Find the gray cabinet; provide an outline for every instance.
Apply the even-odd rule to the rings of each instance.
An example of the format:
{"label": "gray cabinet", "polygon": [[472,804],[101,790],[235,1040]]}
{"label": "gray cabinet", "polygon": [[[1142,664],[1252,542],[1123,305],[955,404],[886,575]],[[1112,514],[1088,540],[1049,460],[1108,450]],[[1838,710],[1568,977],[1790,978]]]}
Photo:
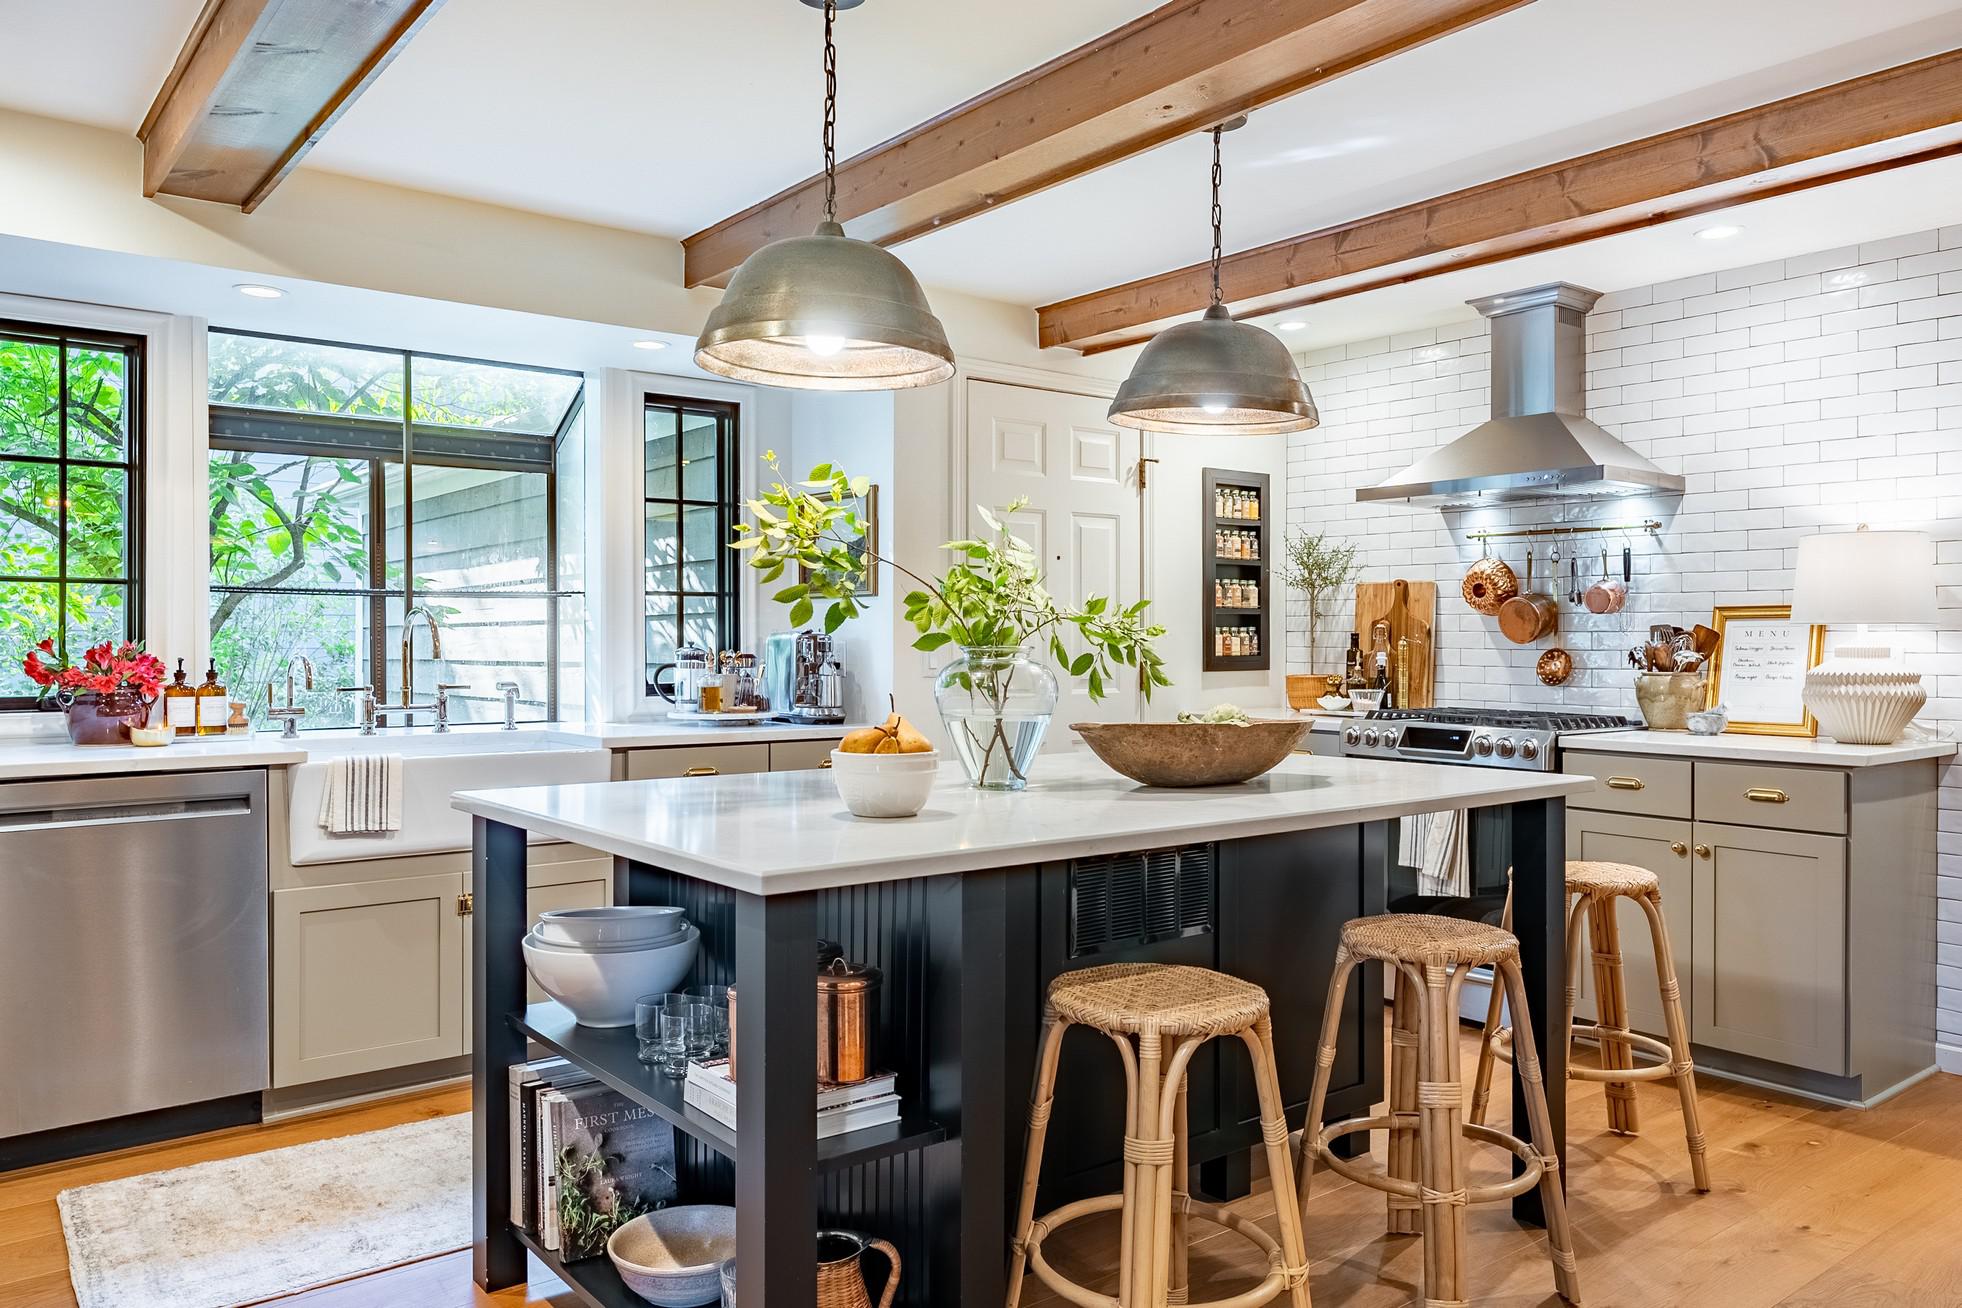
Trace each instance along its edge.
{"label": "gray cabinet", "polygon": [[[1676,960],[1686,1013],[1690,1011],[1695,982],[1688,965],[1694,935],[1691,864],[1692,823],[1687,820],[1569,809],[1568,820],[1568,857],[1575,860],[1625,863],[1654,870],[1660,883],[1663,914]],[[1624,898],[1616,901],[1629,1025],[1636,1031],[1666,1037],[1650,924],[1640,905]],[[1583,961],[1577,972],[1581,983],[1576,1012],[1589,1017],[1593,1011],[1593,970]]]}

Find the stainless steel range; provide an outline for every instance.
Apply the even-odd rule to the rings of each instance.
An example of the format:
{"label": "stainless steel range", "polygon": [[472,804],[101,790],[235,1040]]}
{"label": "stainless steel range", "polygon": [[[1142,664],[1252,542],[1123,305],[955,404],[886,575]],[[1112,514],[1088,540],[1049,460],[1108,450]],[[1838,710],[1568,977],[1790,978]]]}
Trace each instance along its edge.
{"label": "stainless steel range", "polygon": [[1422,709],[1378,709],[1342,730],[1341,754],[1349,756],[1546,771],[1557,769],[1559,745],[1566,737],[1594,732],[1640,729],[1642,723],[1614,714],[1475,708],[1430,708]]}

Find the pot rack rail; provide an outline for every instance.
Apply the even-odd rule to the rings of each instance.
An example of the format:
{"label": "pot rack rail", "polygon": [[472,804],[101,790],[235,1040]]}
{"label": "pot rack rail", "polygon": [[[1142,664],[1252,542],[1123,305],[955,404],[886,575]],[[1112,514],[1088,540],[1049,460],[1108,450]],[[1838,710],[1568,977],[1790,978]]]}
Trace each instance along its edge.
{"label": "pot rack rail", "polygon": [[1499,530],[1483,529],[1467,533],[1466,539],[1481,542],[1501,539],[1530,538],[1618,533],[1623,534],[1639,531],[1654,536],[1663,528],[1657,519],[1631,523],[1568,525],[1555,525]]}

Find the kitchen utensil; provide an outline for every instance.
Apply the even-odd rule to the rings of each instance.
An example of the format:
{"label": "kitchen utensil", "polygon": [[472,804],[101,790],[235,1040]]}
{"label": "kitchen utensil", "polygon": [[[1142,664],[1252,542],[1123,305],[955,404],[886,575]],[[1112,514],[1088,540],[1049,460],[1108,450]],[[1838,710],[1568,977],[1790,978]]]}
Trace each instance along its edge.
{"label": "kitchen utensil", "polygon": [[1554,648],[1542,653],[1536,663],[1536,673],[1541,683],[1550,686],[1562,685],[1571,677],[1573,670],[1573,658],[1565,648]]}
{"label": "kitchen utensil", "polygon": [[1582,603],[1582,591],[1578,574],[1578,554],[1569,557],[1569,603],[1578,605]]}
{"label": "kitchen utensil", "polygon": [[879,1252],[889,1261],[890,1269],[877,1308],[890,1308],[900,1283],[902,1265],[898,1252],[889,1242],[848,1230],[828,1230],[817,1233],[817,1308],[872,1308],[872,1301],[863,1275],[862,1256],[868,1250]]}
{"label": "kitchen utensil", "polygon": [[817,977],[817,1013],[818,1025],[817,1078],[823,1084],[851,1084],[863,1081],[875,1074],[874,1047],[876,1009],[882,974],[878,968],[838,959],[820,970]]}
{"label": "kitchen utensil", "polygon": [[660,1308],[686,1308],[714,1302],[720,1291],[720,1266],[734,1255],[736,1238],[736,1208],[718,1205],[677,1205],[645,1214],[621,1225],[607,1240],[607,1254],[628,1290]]}
{"label": "kitchen utensil", "polygon": [[[1586,591],[1582,601],[1589,612],[1596,614],[1611,614],[1620,612],[1624,608],[1628,592],[1628,580],[1614,581],[1608,574],[1608,554],[1605,548],[1602,552],[1602,578]],[[1628,560],[1624,551],[1624,567],[1626,571]]]}
{"label": "kitchen utensil", "polygon": [[1673,646],[1667,642],[1650,643],[1646,648],[1646,658],[1645,663],[1647,670],[1654,672],[1675,672],[1675,652]]}
{"label": "kitchen utensil", "polygon": [[[1150,787],[1196,787],[1233,784],[1251,780],[1283,762],[1301,741],[1311,725],[1308,719],[1256,720],[1244,725],[1199,723],[1074,723],[1071,727],[1103,763],[1125,776]],[[1351,698],[1361,707],[1360,692]]]}
{"label": "kitchen utensil", "polygon": [[1530,546],[1527,555],[1526,589],[1500,606],[1496,619],[1503,635],[1516,644],[1530,644],[1551,631],[1557,622],[1557,603],[1551,596],[1533,589],[1534,559]]}
{"label": "kitchen utensil", "polygon": [[[1411,642],[1407,696],[1400,696],[1394,706],[1401,708],[1427,707],[1435,702],[1435,679],[1434,632],[1438,584],[1430,581],[1399,579],[1387,582],[1357,583],[1355,631],[1366,654],[1374,650],[1373,629],[1378,623],[1387,623],[1388,679],[1394,684],[1397,675],[1396,656],[1399,641],[1406,638]],[[1365,676],[1373,682],[1375,670],[1373,663],[1365,667]]]}
{"label": "kitchen utensil", "polygon": [[1721,641],[1721,636],[1715,629],[1698,623],[1692,630],[1691,637],[1693,648],[1707,659],[1714,656]]}
{"label": "kitchen utensil", "polygon": [[1487,616],[1494,616],[1505,602],[1519,593],[1519,583],[1515,573],[1503,560],[1488,554],[1483,555],[1467,572],[1461,588],[1462,597],[1473,610]]}

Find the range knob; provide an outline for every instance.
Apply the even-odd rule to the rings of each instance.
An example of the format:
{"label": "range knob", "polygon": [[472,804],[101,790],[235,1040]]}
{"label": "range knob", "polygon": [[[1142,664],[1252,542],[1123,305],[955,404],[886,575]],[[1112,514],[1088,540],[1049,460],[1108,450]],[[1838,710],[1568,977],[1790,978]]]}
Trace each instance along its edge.
{"label": "range knob", "polygon": [[1501,737],[1496,743],[1495,748],[1497,755],[1501,758],[1511,759],[1516,753],[1516,743],[1511,737]]}
{"label": "range knob", "polygon": [[1519,748],[1519,755],[1523,760],[1530,761],[1537,759],[1541,752],[1539,744],[1534,740],[1528,739],[1521,742]]}
{"label": "range knob", "polygon": [[1354,746],[1360,742],[1362,734],[1358,728],[1352,726],[1345,730],[1343,736],[1344,741],[1347,745]]}
{"label": "range knob", "polygon": [[1387,749],[1395,749],[1398,743],[1400,734],[1395,728],[1385,728],[1381,735],[1381,745]]}
{"label": "range knob", "polygon": [[1365,730],[1362,734],[1362,742],[1365,747],[1375,747],[1379,741],[1379,732],[1374,728]]}
{"label": "range knob", "polygon": [[1489,736],[1479,736],[1473,741],[1472,746],[1473,753],[1480,757],[1489,757],[1493,751],[1493,742]]}

